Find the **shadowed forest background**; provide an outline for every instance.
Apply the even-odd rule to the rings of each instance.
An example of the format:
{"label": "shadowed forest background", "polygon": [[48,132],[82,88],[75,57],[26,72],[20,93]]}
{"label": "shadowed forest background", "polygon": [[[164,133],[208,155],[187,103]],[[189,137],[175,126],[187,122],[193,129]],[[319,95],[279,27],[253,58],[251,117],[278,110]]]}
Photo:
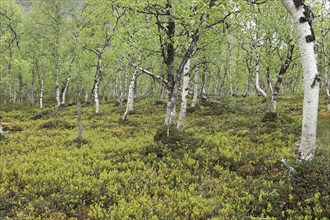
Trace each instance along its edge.
{"label": "shadowed forest background", "polygon": [[306,1],[314,13],[309,15],[314,41],[318,74],[313,81],[320,86],[316,149],[313,160],[299,161],[296,156],[301,138],[304,92],[301,56],[296,32],[290,16],[280,1],[221,1],[209,0],[182,1],[64,0],[0,0],[0,217],[19,219],[330,219],[329,153],[330,141],[330,104],[329,81],[330,49],[329,19],[330,7],[327,1]]}

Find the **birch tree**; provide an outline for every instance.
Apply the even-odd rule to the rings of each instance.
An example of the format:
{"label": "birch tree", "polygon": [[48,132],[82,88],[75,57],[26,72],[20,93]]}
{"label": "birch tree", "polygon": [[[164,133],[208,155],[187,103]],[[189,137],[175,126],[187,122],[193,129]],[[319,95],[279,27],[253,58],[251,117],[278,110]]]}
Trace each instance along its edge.
{"label": "birch tree", "polygon": [[138,75],[138,71],[137,67],[135,67],[129,87],[127,102],[127,105],[126,110],[122,118],[124,123],[124,121],[125,121],[129,113],[129,112],[133,111],[134,107],[134,99],[136,92],[136,82]]}
{"label": "birch tree", "polygon": [[[85,13],[88,15],[85,20],[87,24],[84,24],[86,27],[83,34],[85,36],[83,48],[87,51],[96,56],[96,69],[94,77],[94,81],[93,85],[92,92],[94,98],[95,106],[95,113],[99,113],[99,91],[100,85],[103,75],[103,66],[104,58],[105,54],[109,48],[112,44],[113,37],[118,26],[120,20],[125,14],[117,8],[110,5],[105,2],[100,2],[96,1],[91,3]],[[111,14],[104,14],[105,9],[111,10]]]}
{"label": "birch tree", "polygon": [[186,112],[188,99],[189,89],[190,71],[190,65],[191,59],[188,59],[185,65],[184,70],[184,74],[182,90],[182,98],[180,111],[179,118],[177,126],[177,129],[182,131],[185,123],[186,116]]}
{"label": "birch tree", "polygon": [[301,139],[298,151],[298,160],[311,160],[315,154],[316,146],[317,118],[318,114],[319,88],[320,78],[318,74],[314,50],[314,45],[315,37],[312,25],[314,17],[310,7],[302,0],[281,0],[284,6],[291,15],[297,32],[303,70],[304,82],[304,98],[302,122],[302,128]]}
{"label": "birch tree", "polygon": [[[19,38],[20,38],[18,30],[18,26],[21,20],[20,8],[16,5],[14,1],[10,0],[9,1],[1,2],[0,15],[0,55],[2,56],[7,55],[5,60],[6,62],[4,69],[7,71],[1,71],[0,76],[0,83],[3,84],[0,88],[3,87],[4,92],[3,96],[4,100],[15,102],[14,94],[14,90],[13,81],[15,77],[13,75],[13,70],[14,66],[13,65],[15,53],[16,50],[19,49]],[[6,75],[2,75],[6,72]]]}

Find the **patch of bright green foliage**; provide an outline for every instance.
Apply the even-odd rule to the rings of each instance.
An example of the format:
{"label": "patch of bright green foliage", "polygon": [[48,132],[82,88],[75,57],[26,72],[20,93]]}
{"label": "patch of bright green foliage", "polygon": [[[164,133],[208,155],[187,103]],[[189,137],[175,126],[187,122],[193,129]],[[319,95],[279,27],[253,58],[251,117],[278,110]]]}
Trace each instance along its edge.
{"label": "patch of bright green foliage", "polygon": [[[103,103],[100,108],[102,112],[96,115],[93,105],[83,105],[82,112],[84,129],[82,146],[78,148],[75,142],[77,131],[76,106],[66,107],[60,111],[54,108],[42,110],[36,108],[12,105],[0,106],[1,123],[10,123],[22,129],[4,133],[0,143],[0,218],[31,219],[225,219],[330,219],[329,178],[329,115],[324,109],[326,104],[321,102],[319,124],[319,149],[316,158],[311,162],[295,164],[296,143],[299,139],[301,123],[301,97],[293,97],[279,98],[279,112],[275,115],[265,113],[265,104],[258,97],[215,100],[213,105],[202,104],[194,109],[189,109],[185,131],[179,132],[174,128],[170,128],[170,137],[162,125],[164,117],[164,105],[158,101],[141,100],[136,103],[135,109],[124,124],[119,121],[126,106],[117,106],[112,103]],[[279,161],[283,156],[296,170],[289,174],[287,168]]]}

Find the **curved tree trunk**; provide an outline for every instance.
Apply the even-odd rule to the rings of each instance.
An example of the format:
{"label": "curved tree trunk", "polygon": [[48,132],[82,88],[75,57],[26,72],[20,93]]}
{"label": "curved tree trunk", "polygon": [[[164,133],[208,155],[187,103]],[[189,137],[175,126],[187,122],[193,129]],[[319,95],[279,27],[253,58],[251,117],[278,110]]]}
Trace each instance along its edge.
{"label": "curved tree trunk", "polygon": [[66,95],[68,90],[69,85],[71,78],[73,66],[76,58],[76,48],[78,44],[78,33],[75,33],[74,36],[75,36],[74,43],[72,51],[72,56],[70,62],[68,71],[67,78],[65,86],[63,90],[62,96],[62,100],[61,104],[65,104]]}
{"label": "curved tree trunk", "polygon": [[286,73],[289,68],[290,64],[291,63],[293,54],[294,46],[293,40],[292,40],[289,47],[288,52],[286,59],[286,60],[282,66],[277,76],[277,80],[274,86],[274,88],[272,96],[273,111],[276,111],[277,107],[276,105],[277,103],[277,99],[281,84],[283,81],[284,74]]}
{"label": "curved tree trunk", "polygon": [[74,55],[71,59],[69,68],[66,82],[62,95],[62,100],[61,104],[63,105],[65,104],[66,96],[68,89],[71,78],[72,70],[75,59],[75,57]]}
{"label": "curved tree trunk", "polygon": [[260,87],[259,82],[259,72],[260,62],[260,58],[261,48],[259,48],[257,55],[255,67],[255,71],[256,87],[257,91],[263,95],[261,96],[267,97],[267,93]]}
{"label": "curved tree trunk", "polygon": [[123,116],[123,121],[125,121],[129,112],[132,111],[133,111],[134,105],[134,101],[136,86],[136,81],[138,74],[137,68],[135,68],[134,73],[133,73],[129,88],[128,96],[127,101],[127,105],[126,110]]}
{"label": "curved tree trunk", "polygon": [[319,94],[319,83],[320,79],[318,74],[314,50],[314,45],[313,41],[315,40],[314,32],[312,28],[313,15],[309,6],[306,5],[303,0],[281,0],[282,3],[291,15],[293,19],[299,39],[299,44],[301,55],[304,80],[303,84],[304,86],[304,97],[301,140],[298,152],[298,160],[311,160],[315,154],[316,146],[316,140]]}

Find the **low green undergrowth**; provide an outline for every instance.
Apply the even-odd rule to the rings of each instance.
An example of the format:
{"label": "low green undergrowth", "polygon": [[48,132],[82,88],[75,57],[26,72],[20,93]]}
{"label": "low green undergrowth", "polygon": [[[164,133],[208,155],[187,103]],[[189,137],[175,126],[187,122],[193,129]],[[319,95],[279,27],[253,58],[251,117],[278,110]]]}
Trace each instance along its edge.
{"label": "low green undergrowth", "polygon": [[[76,143],[77,133],[76,106],[68,106],[59,111],[54,107],[41,110],[34,107],[22,107],[15,105],[8,105],[0,107],[1,123],[21,128],[11,132],[4,132],[0,141],[0,218],[19,219],[326,219],[330,219],[329,178],[329,114],[324,110],[325,102],[321,102],[320,110],[318,143],[319,147],[316,158],[311,162],[297,164],[295,158],[301,125],[301,109],[296,102],[298,97],[286,97],[279,100],[279,112],[275,116],[265,112],[266,106],[262,99],[254,98],[237,98],[222,100],[213,100],[210,105],[204,103],[189,111],[185,131],[179,132],[172,126],[169,131],[162,125],[164,117],[164,103],[153,100],[139,100],[125,123],[120,123],[121,116],[125,110],[125,106],[118,106],[113,103],[104,103],[100,106],[101,112],[95,115],[93,105],[82,105],[83,143],[79,148]],[[291,173],[280,160],[283,156],[294,169]]]}

